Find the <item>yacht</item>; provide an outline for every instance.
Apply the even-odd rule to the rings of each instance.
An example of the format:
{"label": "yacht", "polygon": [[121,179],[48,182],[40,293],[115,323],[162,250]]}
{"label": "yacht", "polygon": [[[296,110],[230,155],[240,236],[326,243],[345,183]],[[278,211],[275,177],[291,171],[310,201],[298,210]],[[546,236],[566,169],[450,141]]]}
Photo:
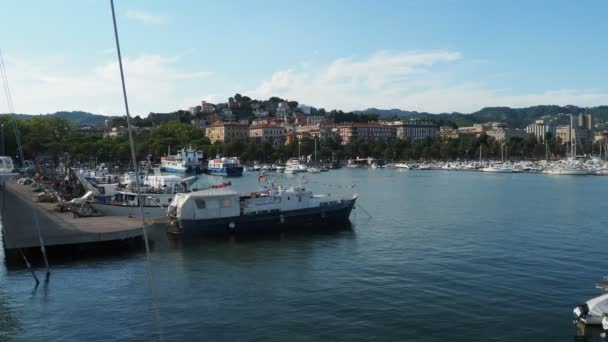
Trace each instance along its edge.
{"label": "yacht", "polygon": [[513,168],[503,166],[493,165],[495,166],[490,166],[479,169],[484,172],[504,173],[511,173],[513,172]]}
{"label": "yacht", "polygon": [[307,167],[306,165],[297,158],[290,158],[286,163],[285,169],[285,173],[287,173],[306,172],[308,168]]}

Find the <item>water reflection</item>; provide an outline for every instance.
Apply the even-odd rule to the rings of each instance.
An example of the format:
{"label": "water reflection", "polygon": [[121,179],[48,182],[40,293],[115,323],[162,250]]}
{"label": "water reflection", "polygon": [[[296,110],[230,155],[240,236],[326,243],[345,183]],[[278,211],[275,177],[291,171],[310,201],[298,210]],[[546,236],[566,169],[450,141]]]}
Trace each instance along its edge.
{"label": "water reflection", "polygon": [[4,341],[14,336],[19,332],[21,328],[19,322],[16,318],[13,309],[9,303],[5,299],[7,295],[4,293],[0,293],[0,340]]}

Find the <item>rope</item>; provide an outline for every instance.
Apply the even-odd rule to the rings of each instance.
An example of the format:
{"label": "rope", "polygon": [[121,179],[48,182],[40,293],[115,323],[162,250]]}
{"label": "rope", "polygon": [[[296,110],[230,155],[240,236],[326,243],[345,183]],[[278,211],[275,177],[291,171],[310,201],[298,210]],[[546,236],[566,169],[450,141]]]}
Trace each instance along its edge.
{"label": "rope", "polygon": [[126,117],[131,154],[131,160],[136,176],[136,183],[138,200],[142,222],[142,227],[144,238],[146,253],[148,276],[149,285],[153,294],[153,303],[160,341],[164,340],[161,326],[160,325],[160,316],[159,307],[157,301],[157,295],[153,280],[153,276],[148,238],[141,194],[141,187],[135,152],[135,148],[132,130],[130,114],[122,61],[117,25],[114,5],[114,1],[110,0],[116,46],[120,72],[122,89],[124,102],[126,113]]}

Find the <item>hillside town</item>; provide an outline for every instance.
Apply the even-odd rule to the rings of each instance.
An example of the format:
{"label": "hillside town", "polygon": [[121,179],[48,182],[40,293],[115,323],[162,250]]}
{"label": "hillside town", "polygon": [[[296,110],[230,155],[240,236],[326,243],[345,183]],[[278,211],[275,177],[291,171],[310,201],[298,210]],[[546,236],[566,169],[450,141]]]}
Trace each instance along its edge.
{"label": "hillside town", "polygon": [[[324,110],[276,98],[265,101],[251,100],[238,94],[227,102],[215,104],[204,101],[199,105],[190,107],[188,111],[179,111],[172,113],[150,113],[146,119],[140,119],[141,126],[134,122],[138,132],[142,131],[165,122],[178,121],[187,123],[201,130],[212,144],[241,142],[264,143],[270,142],[274,146],[291,143],[305,138],[320,139],[337,138],[343,146],[355,141],[386,142],[397,140],[407,141],[411,143],[429,138],[447,140],[468,137],[478,138],[483,135],[502,143],[515,139],[526,141],[532,138],[541,143],[551,138],[560,144],[607,141],[608,133],[597,128],[599,124],[594,125],[592,114],[581,113],[577,115],[567,114],[560,114],[543,118],[530,123],[525,128],[511,127],[503,122],[487,122],[459,127],[452,123],[442,123],[432,119],[383,118],[376,115],[367,121],[345,121],[342,117],[339,123],[334,116]],[[127,135],[126,123],[119,120],[106,120],[105,127],[86,126],[79,129],[84,134],[103,134],[105,138],[123,137]],[[573,123],[571,128],[570,115]]]}

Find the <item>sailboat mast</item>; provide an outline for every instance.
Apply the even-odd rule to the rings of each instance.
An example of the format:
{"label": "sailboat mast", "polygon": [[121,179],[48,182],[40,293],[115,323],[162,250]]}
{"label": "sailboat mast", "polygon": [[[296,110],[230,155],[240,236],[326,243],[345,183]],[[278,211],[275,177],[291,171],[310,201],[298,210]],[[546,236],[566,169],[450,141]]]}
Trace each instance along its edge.
{"label": "sailboat mast", "polygon": [[575,155],[575,149],[573,139],[573,118],[571,113],[570,118],[570,135],[571,153],[571,157],[574,161]]}
{"label": "sailboat mast", "polygon": [[314,150],[315,166],[317,163],[317,141],[315,136],[314,143]]}

